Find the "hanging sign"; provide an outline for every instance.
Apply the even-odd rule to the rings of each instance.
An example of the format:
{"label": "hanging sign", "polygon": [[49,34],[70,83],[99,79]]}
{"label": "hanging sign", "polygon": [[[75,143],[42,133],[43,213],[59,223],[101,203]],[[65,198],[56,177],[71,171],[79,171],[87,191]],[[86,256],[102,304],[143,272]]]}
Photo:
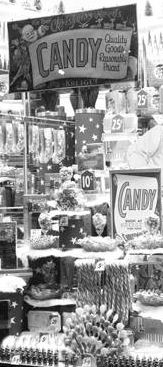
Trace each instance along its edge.
{"label": "hanging sign", "polygon": [[27,91],[39,89],[66,88],[103,84],[121,80],[130,80],[135,81],[137,77],[137,62],[138,56],[137,47],[138,43],[137,30],[136,4],[123,6],[69,14],[63,14],[55,16],[11,22],[8,23],[10,66],[10,70],[9,74],[10,78],[10,92],[23,91]]}
{"label": "hanging sign", "polygon": [[124,121],[123,117],[119,114],[117,115],[115,115],[112,120],[111,133],[120,133],[124,131]]}
{"label": "hanging sign", "polygon": [[111,186],[111,210],[112,236],[120,235],[129,238],[137,234],[141,233],[146,229],[147,231],[146,224],[147,218],[157,215],[159,217],[160,225],[161,227],[161,196],[160,173],[160,169],[145,169],[143,170],[117,170],[110,172]]}
{"label": "hanging sign", "polygon": [[140,109],[147,109],[148,107],[147,92],[142,89],[142,90],[139,91],[137,95],[137,108]]}
{"label": "hanging sign", "polygon": [[94,173],[89,171],[86,171],[82,173],[81,178],[81,185],[83,190],[86,191],[90,191],[95,189],[95,178]]}

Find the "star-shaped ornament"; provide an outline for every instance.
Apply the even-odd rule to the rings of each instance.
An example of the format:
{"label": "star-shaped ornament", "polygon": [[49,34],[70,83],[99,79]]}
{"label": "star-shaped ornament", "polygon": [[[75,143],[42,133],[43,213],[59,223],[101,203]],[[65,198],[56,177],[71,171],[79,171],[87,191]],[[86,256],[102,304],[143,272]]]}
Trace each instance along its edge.
{"label": "star-shaped ornament", "polygon": [[85,133],[86,128],[83,124],[82,126],[79,126],[80,133]]}
{"label": "star-shaped ornament", "polygon": [[49,170],[53,169],[52,168],[52,165],[48,165],[47,168]]}
{"label": "star-shaped ornament", "polygon": [[75,237],[76,238],[72,238],[71,241],[73,245],[75,245],[77,238]]}
{"label": "star-shaped ornament", "polygon": [[97,135],[93,134],[92,138],[95,142],[97,139]]}

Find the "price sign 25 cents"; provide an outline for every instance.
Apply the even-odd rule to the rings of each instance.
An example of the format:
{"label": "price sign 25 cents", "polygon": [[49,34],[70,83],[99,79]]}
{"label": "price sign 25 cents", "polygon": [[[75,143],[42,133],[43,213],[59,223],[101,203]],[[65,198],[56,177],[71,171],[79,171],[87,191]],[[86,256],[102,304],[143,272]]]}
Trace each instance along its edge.
{"label": "price sign 25 cents", "polygon": [[124,120],[123,115],[122,117],[119,113],[118,115],[115,115],[112,120],[111,133],[120,133],[124,131]]}

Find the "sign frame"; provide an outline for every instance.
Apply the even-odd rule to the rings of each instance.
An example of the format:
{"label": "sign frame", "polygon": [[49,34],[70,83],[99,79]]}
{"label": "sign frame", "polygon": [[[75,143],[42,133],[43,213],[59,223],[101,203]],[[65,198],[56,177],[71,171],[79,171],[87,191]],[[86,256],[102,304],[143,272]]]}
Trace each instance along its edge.
{"label": "sign frame", "polygon": [[[147,177],[156,178],[158,183],[158,187],[157,206],[156,204],[158,214],[160,219],[160,231],[162,230],[161,215],[162,211],[161,204],[161,169],[159,168],[155,168],[151,169],[137,169],[117,170],[110,170],[110,195],[111,215],[111,235],[113,239],[116,235],[122,235],[117,233],[116,232],[115,223],[114,212],[116,196],[116,182],[114,181],[117,174],[121,175],[125,175],[127,180],[127,176],[134,176]],[[132,237],[134,236],[130,233],[125,235],[127,236]]]}
{"label": "sign frame", "polygon": [[[41,17],[8,22],[9,48],[9,62],[10,66],[9,75],[9,92],[22,92],[52,89],[67,89],[72,88],[105,85],[119,81],[136,82],[138,78],[138,40],[137,11],[136,4],[129,4],[127,5],[110,7],[73,13]],[[114,17],[114,23],[111,21]]]}

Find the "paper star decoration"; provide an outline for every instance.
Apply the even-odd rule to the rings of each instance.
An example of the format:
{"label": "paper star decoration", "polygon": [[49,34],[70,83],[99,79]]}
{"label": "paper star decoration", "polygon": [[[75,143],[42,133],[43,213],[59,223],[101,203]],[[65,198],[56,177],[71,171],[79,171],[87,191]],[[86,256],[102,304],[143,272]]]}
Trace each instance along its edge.
{"label": "paper star decoration", "polygon": [[47,168],[49,170],[53,169],[52,168],[52,165],[48,165]]}
{"label": "paper star decoration", "polygon": [[97,135],[93,134],[92,138],[95,142],[97,139]]}
{"label": "paper star decoration", "polygon": [[83,133],[84,135],[86,128],[83,124],[82,126],[79,126],[80,133]]}
{"label": "paper star decoration", "polygon": [[73,245],[75,245],[77,238],[75,237],[76,238],[72,238],[71,241]]}

